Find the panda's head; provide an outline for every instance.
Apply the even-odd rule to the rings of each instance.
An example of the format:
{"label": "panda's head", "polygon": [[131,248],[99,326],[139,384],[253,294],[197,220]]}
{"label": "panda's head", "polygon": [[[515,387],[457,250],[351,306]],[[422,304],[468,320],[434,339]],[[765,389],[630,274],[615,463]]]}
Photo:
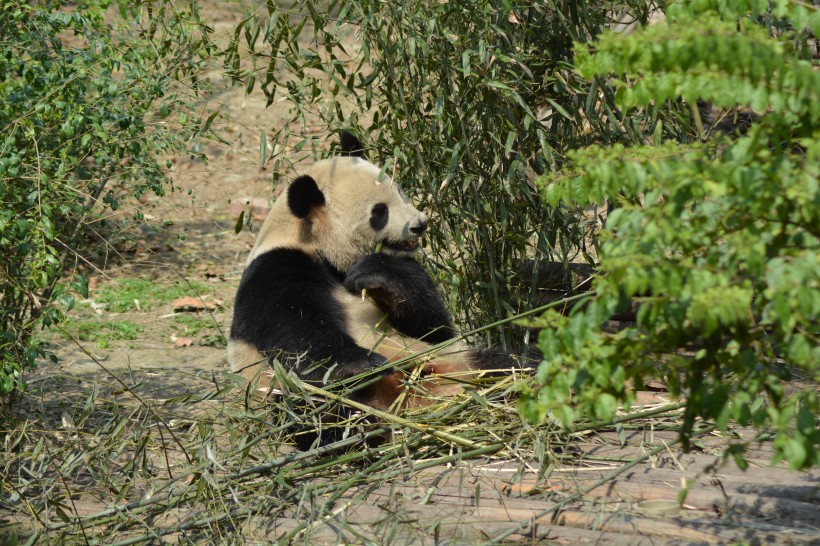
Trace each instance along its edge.
{"label": "panda's head", "polygon": [[420,239],[427,230],[428,218],[413,206],[399,186],[377,166],[366,160],[360,140],[345,131],[341,136],[341,156],[319,161],[290,183],[286,190],[286,197],[289,213],[303,222],[300,239],[310,245],[326,260],[341,272],[347,272],[356,260],[380,247],[382,252],[397,254],[410,254],[417,250]]}

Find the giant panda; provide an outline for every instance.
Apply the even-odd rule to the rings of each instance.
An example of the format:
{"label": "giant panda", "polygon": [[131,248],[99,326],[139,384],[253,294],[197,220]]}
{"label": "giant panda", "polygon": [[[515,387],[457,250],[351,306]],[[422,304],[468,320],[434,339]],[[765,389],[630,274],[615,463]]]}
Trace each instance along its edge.
{"label": "giant panda", "polygon": [[389,364],[456,337],[453,321],[430,276],[414,256],[428,227],[428,217],[414,207],[398,184],[378,166],[368,161],[361,142],[352,134],[343,130],[340,140],[341,155],[318,161],[288,183],[273,204],[250,253],[236,295],[228,351],[231,371],[242,374],[263,393],[272,387],[269,360],[275,358],[305,381],[314,382],[348,378],[376,371],[381,380],[351,394],[351,398],[381,410],[390,410],[401,393],[404,406],[420,406],[461,391],[460,382],[445,380],[441,375],[473,370],[499,370],[515,366],[514,360],[500,351],[467,347],[463,342],[455,342],[442,350],[420,357],[422,381],[411,383],[405,371],[391,369]]}

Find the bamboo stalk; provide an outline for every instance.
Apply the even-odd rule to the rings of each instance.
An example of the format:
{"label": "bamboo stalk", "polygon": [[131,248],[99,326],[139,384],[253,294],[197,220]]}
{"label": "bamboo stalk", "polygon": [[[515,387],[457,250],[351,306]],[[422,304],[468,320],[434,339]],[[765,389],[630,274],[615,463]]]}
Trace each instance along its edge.
{"label": "bamboo stalk", "polygon": [[394,414],[388,413],[333,393],[310,384],[302,382],[301,386],[307,391],[344,404],[377,417],[385,421],[429,435],[445,441],[458,444],[471,449],[476,449],[480,446],[474,442],[448,433],[437,430],[428,426],[422,425]]}

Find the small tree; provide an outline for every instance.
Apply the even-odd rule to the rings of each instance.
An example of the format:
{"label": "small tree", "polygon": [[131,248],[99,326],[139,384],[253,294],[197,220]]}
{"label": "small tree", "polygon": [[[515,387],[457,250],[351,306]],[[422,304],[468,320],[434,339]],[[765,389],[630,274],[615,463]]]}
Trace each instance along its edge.
{"label": "small tree", "polygon": [[[666,101],[683,101],[698,116],[697,101],[710,101],[733,117],[737,106],[757,114],[754,123],[743,134],[722,136],[684,145],[655,138],[652,146],[589,148],[571,154],[572,168],[543,179],[544,198],[549,204],[618,202],[601,233],[600,275],[587,305],[564,317],[548,312],[540,321],[539,345],[545,356],[538,372],[539,386],[521,400],[522,411],[537,422],[553,411],[567,426],[584,414],[605,422],[612,417],[618,401],[633,401],[633,390],[651,377],[663,377],[673,394],[687,397],[684,437],[691,431],[697,418],[713,419],[724,430],[730,418],[774,432],[775,460],[786,459],[793,469],[820,464],[817,382],[820,378],[820,260],[820,139],[820,74],[811,56],[820,27],[818,8],[804,3],[782,2],[715,2],[679,2],[668,9],[668,23],[646,28],[629,37],[606,34],[594,43],[576,46],[576,63],[587,79],[613,74],[621,109],[652,108]],[[635,325],[615,334],[602,333],[601,323],[635,299],[640,304]],[[783,383],[788,378],[804,379],[808,386],[788,391]],[[743,445],[731,449],[741,466]],[[711,129],[699,121],[703,138]]]}
{"label": "small tree", "polygon": [[[234,75],[253,89],[260,71],[266,75],[261,85],[269,100],[289,100],[300,128],[290,135],[287,125],[275,128],[276,149],[285,152],[266,158],[274,173],[305,144],[304,125],[324,125],[323,135],[340,127],[361,125],[372,155],[394,161],[396,175],[433,218],[427,253],[450,299],[450,306],[466,327],[479,327],[532,307],[537,300],[538,266],[546,261],[569,262],[581,256],[580,245],[586,226],[564,208],[547,206],[540,198],[534,179],[563,165],[566,150],[595,143],[640,142],[642,124],[660,124],[668,137],[679,137],[689,122],[676,117],[677,104],[661,104],[659,108],[631,112],[627,120],[615,112],[614,91],[605,80],[584,81],[571,66],[572,42],[595,36],[613,22],[613,11],[626,10],[638,21],[647,21],[650,5],[644,0],[617,2],[581,1],[531,2],[487,0],[380,2],[369,0],[339,0],[328,5],[312,0],[299,0],[287,12],[268,4],[268,12],[252,12],[237,28],[227,59]],[[491,342],[520,350],[526,331],[506,328],[491,332]],[[241,70],[241,54],[265,65]]]}
{"label": "small tree", "polygon": [[[198,23],[194,1],[187,12],[164,2],[146,8],[145,27],[131,23],[116,31],[103,21],[109,0],[85,0],[70,10],[57,1],[34,2],[0,0],[0,256],[0,395],[5,395],[22,386],[22,372],[46,353],[34,332],[61,320],[61,312],[52,302],[67,295],[64,282],[83,253],[88,224],[101,207],[116,209],[125,194],[138,195],[150,190],[162,196],[168,182],[160,161],[181,150],[197,128],[190,110],[203,55],[209,55],[208,28]],[[120,2],[121,14],[136,21],[140,2]],[[174,88],[174,82],[184,80],[188,87]],[[75,285],[82,291],[83,281]]]}

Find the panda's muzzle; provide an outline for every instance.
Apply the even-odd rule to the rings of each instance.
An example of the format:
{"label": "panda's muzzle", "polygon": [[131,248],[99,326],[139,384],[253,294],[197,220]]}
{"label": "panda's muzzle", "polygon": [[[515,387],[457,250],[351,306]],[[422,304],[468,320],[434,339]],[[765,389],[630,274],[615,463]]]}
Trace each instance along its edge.
{"label": "panda's muzzle", "polygon": [[428,225],[427,217],[423,216],[419,221],[419,223],[415,226],[410,228],[410,232],[414,234],[418,238],[422,237],[426,232]]}
{"label": "panda's muzzle", "polygon": [[410,227],[409,230],[413,236],[407,239],[400,241],[392,241],[385,239],[383,242],[383,246],[399,252],[414,252],[419,246],[421,237],[426,233],[428,225],[426,217],[422,217],[416,226]]}

